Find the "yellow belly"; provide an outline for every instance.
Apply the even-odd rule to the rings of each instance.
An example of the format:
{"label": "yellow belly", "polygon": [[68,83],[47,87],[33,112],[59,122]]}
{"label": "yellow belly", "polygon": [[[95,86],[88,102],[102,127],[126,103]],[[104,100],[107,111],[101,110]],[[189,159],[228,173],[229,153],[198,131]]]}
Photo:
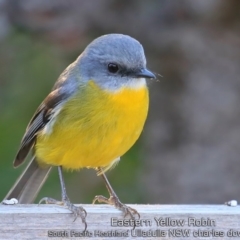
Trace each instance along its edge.
{"label": "yellow belly", "polygon": [[65,168],[72,169],[78,169],[84,167],[106,167],[112,164],[115,159],[121,156],[128,151],[138,138],[142,130],[147,115],[148,107],[148,91],[146,86],[138,89],[134,89],[124,88],[114,93],[102,90],[91,81],[90,81],[87,87],[79,91],[77,95],[66,103],[58,115],[50,133],[42,132],[38,134],[35,149],[35,153],[40,162],[46,163],[52,165],[61,165]]}

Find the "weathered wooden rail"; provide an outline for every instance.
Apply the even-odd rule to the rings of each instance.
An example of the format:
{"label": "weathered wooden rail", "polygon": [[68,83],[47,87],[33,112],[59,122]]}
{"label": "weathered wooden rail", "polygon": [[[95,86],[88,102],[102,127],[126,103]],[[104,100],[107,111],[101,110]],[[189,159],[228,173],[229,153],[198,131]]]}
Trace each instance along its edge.
{"label": "weathered wooden rail", "polygon": [[81,205],[87,210],[87,231],[83,233],[84,225],[79,217],[74,223],[73,221],[74,217],[65,207],[53,205],[18,205],[0,205],[0,239],[67,239],[126,239],[180,239],[240,239],[240,206],[232,207],[224,205],[129,205],[138,210],[142,217],[135,222],[136,226],[133,230],[133,222],[129,218],[124,219],[120,211],[111,206],[105,205]]}

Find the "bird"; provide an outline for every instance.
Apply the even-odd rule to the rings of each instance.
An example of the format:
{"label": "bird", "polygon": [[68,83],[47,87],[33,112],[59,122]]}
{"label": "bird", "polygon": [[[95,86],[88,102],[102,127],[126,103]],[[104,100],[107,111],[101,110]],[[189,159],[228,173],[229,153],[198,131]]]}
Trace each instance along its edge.
{"label": "bird", "polygon": [[84,208],[72,204],[67,194],[63,174],[63,169],[77,170],[83,168],[92,168],[96,170],[98,175],[103,178],[110,196],[109,198],[99,195],[95,196],[93,203],[98,202],[113,205],[126,215],[130,215],[133,219],[136,213],[140,218],[139,213],[134,209],[122,203],[110,184],[105,173],[119,162],[121,156],[125,154],[134,144],[142,132],[148,111],[149,103],[149,94],[146,79],[156,79],[155,74],[146,68],[146,59],[143,47],[139,41],[127,35],[114,33],[101,36],[91,42],[74,62],[67,67],[59,77],[50,92],[37,109],[27,127],[13,164],[15,168],[23,163],[30,151],[33,156],[25,170],[10,190],[5,198],[17,198],[20,203],[33,203],[42,186],[49,175],[52,167],[57,166],[61,188],[61,201],[45,196],[40,202],[65,205],[74,215],[75,219],[80,216],[86,228],[86,212]]}

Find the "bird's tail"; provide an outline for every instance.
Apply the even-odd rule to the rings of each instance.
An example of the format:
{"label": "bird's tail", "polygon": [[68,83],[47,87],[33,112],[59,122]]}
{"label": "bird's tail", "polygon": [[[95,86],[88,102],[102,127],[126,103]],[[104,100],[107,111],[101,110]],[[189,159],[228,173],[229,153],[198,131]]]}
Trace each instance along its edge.
{"label": "bird's tail", "polygon": [[38,193],[41,189],[42,186],[46,180],[50,172],[51,168],[51,166],[47,166],[44,168],[39,167],[38,162],[37,164],[36,160],[34,156],[22,174],[17,180],[4,199],[8,199],[15,198],[19,201],[17,202],[21,204],[33,203]]}

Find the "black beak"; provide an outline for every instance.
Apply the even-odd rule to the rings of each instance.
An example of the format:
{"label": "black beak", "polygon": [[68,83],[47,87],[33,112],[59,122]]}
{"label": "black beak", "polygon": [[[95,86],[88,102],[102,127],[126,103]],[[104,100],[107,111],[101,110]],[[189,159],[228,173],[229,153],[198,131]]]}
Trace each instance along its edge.
{"label": "black beak", "polygon": [[135,77],[138,78],[151,78],[156,79],[155,73],[154,75],[151,71],[150,71],[147,69],[144,68],[139,70],[135,72],[134,73]]}

